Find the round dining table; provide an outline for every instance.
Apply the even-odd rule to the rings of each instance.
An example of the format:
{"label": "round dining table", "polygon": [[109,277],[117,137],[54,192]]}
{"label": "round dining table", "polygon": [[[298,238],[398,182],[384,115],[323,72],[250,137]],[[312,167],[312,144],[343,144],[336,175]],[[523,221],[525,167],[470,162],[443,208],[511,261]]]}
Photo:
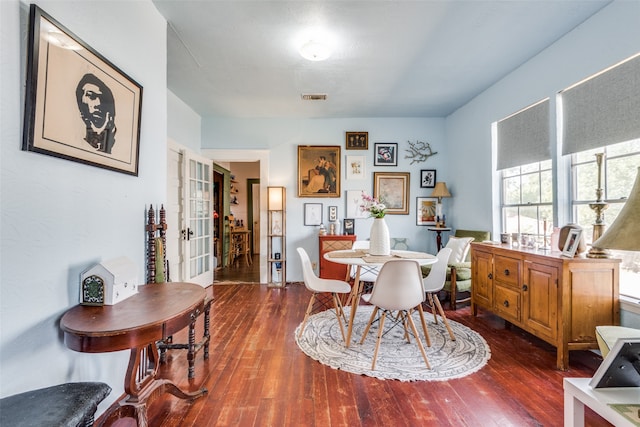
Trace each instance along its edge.
{"label": "round dining table", "polygon": [[[407,259],[415,261],[420,265],[428,265],[436,263],[437,259],[434,255],[422,252],[402,250],[392,250],[390,255],[373,255],[369,254],[367,249],[352,249],[350,250],[338,250],[325,253],[324,257],[327,261],[356,267],[354,277],[354,281],[349,299],[351,304],[350,316],[348,324],[346,343],[346,347],[350,346],[354,320],[356,312],[363,289],[363,282],[360,281],[360,275],[362,267],[381,267],[388,261],[396,259]],[[352,269],[348,268],[345,280],[349,281]]]}

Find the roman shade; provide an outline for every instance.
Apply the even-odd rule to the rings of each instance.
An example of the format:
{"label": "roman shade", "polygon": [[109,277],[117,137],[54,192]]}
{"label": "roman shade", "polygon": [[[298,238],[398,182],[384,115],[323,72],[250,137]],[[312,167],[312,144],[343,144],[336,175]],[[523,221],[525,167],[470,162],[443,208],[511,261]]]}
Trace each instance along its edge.
{"label": "roman shade", "polygon": [[550,112],[549,99],[546,98],[515,113],[497,122],[497,138],[498,150],[497,169],[500,170],[550,159],[551,155],[550,146]]}
{"label": "roman shade", "polygon": [[562,151],[565,155],[640,138],[640,67],[640,53],[568,88],[560,92],[562,119]]}

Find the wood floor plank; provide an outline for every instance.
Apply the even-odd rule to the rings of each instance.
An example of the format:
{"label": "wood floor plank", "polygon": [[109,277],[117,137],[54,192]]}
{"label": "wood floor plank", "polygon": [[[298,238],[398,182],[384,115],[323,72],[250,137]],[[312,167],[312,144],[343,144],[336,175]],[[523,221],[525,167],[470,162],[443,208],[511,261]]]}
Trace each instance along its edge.
{"label": "wood floor plank", "polygon": [[[284,289],[272,289],[262,285],[214,285],[214,302],[212,306],[210,359],[204,360],[200,352],[196,359],[196,379],[189,382],[186,377],[186,351],[172,351],[168,357],[169,363],[161,366],[160,373],[190,391],[206,386],[208,394],[190,404],[167,394],[152,404],[148,412],[150,427],[267,426],[417,426],[561,426],[563,417],[563,377],[591,377],[601,360],[596,354],[586,351],[571,352],[569,370],[565,372],[555,370],[555,348],[517,328],[506,328],[503,320],[487,312],[472,316],[468,307],[446,312],[448,317],[469,327],[484,337],[491,349],[491,359],[480,371],[461,379],[442,382],[419,381],[415,382],[385,381],[332,369],[306,356],[295,344],[294,332],[303,317],[310,293],[301,284],[290,284]],[[602,427],[610,425],[591,411],[586,409],[586,426]],[[116,425],[124,427],[134,426],[133,420],[121,420]],[[186,339],[186,330],[176,335],[176,339]]]}

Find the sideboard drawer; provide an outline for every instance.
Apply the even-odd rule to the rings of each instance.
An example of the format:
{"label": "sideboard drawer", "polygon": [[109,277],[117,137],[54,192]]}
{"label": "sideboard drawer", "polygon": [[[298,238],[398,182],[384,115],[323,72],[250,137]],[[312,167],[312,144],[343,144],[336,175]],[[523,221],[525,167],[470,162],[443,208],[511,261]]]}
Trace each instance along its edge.
{"label": "sideboard drawer", "polygon": [[516,288],[519,288],[519,283],[521,263],[521,260],[502,256],[495,256],[495,279],[503,284],[509,285]]}
{"label": "sideboard drawer", "polygon": [[521,320],[520,309],[521,304],[520,299],[520,292],[506,287],[499,286],[495,286],[494,305],[495,312],[499,314],[504,318],[508,320],[511,319],[518,322]]}

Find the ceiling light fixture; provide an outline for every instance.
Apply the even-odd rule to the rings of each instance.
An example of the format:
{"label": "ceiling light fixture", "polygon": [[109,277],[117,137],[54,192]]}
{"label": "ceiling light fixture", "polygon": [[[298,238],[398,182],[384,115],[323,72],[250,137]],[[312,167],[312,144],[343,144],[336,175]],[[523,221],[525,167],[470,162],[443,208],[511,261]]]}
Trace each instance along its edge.
{"label": "ceiling light fixture", "polygon": [[309,40],[300,47],[299,51],[302,57],[308,60],[313,61],[319,61],[326,60],[331,54],[331,48],[327,44],[314,40]]}

